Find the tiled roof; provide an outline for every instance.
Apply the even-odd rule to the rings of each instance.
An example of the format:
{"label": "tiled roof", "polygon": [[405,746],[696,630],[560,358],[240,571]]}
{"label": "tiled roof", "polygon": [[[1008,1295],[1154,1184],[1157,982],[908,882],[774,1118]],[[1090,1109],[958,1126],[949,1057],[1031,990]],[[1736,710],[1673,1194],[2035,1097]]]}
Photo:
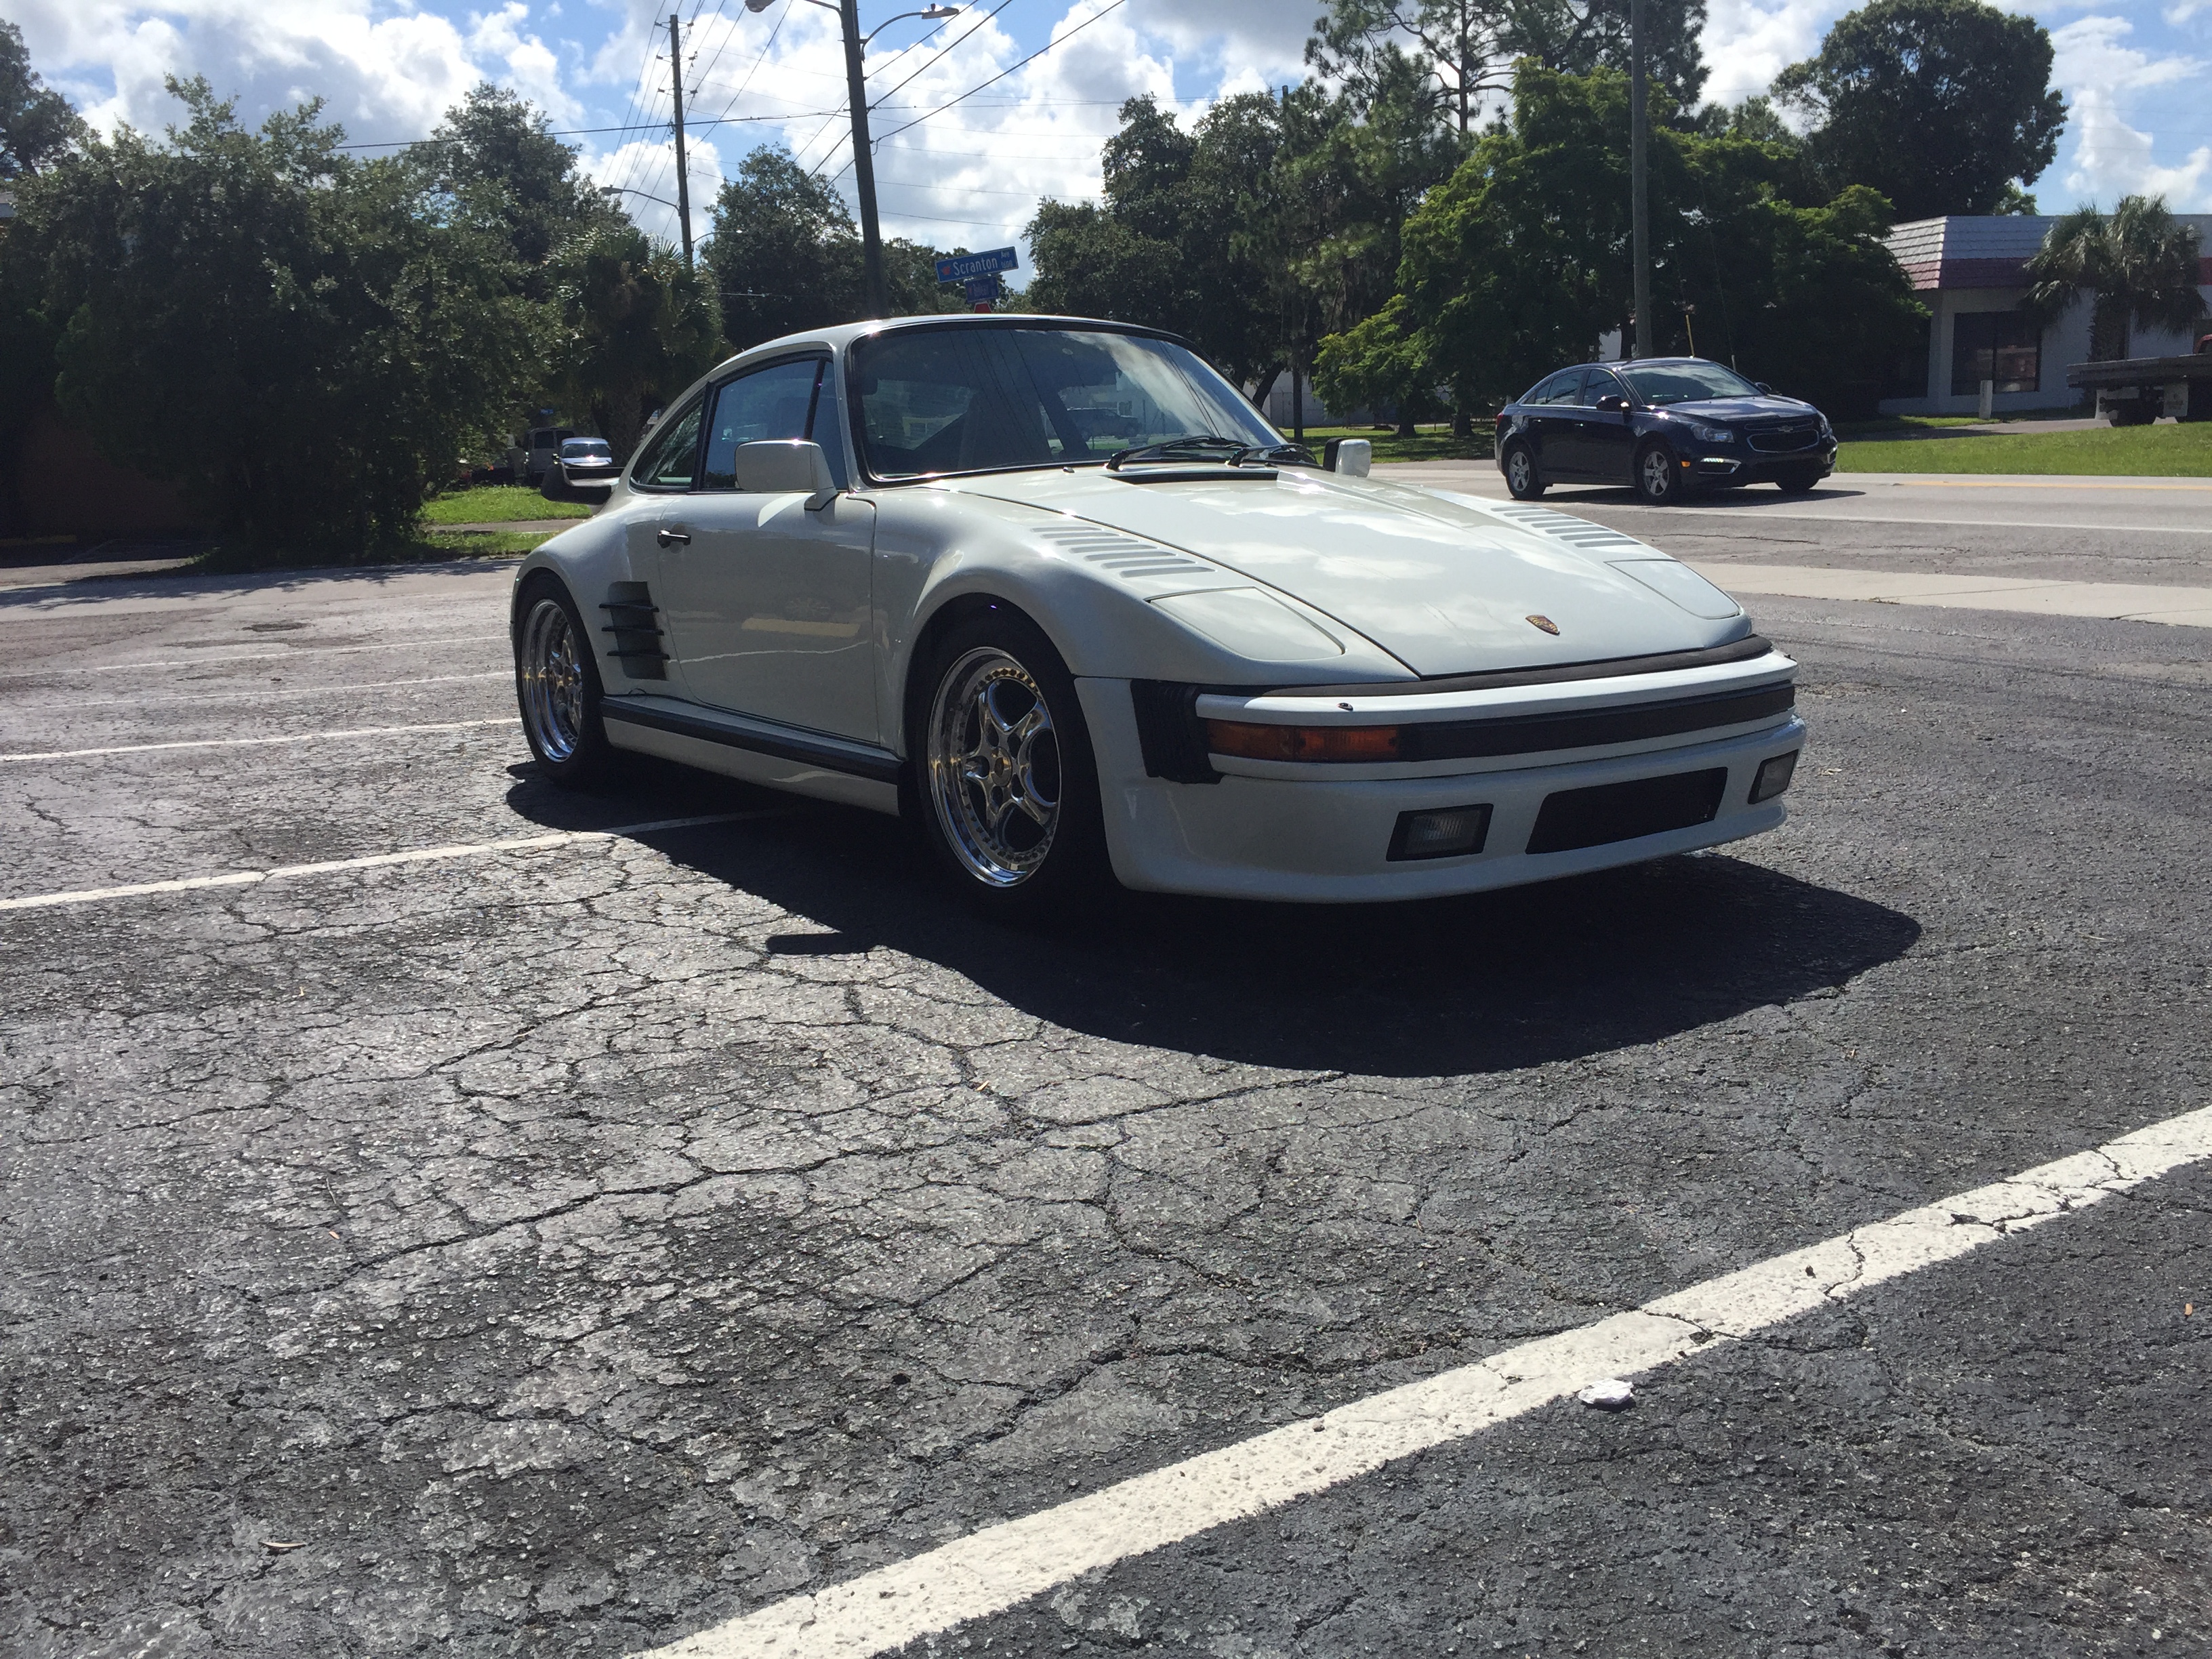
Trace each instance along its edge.
{"label": "tiled roof", "polygon": [[[2054,216],[1957,216],[1904,222],[1894,227],[1885,240],[1917,289],[2023,287],[2023,264],[2035,253],[2056,219]],[[2212,285],[2212,214],[2185,214],[2174,216],[2196,227],[2200,237],[2200,283]]]}

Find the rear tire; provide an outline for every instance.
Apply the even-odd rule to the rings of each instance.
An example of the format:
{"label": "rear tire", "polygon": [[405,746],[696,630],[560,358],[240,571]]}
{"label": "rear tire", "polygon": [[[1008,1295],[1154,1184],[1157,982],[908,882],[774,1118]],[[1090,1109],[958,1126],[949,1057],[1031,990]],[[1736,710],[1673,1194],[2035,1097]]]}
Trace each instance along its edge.
{"label": "rear tire", "polygon": [[518,703],[526,740],[544,775],[562,787],[584,788],[603,779],[611,767],[614,752],[607,740],[600,711],[603,687],[588,632],[572,598],[557,579],[541,572],[526,581],[517,608],[514,643]]}
{"label": "rear tire", "polygon": [[2117,401],[2108,405],[2108,424],[2116,428],[2152,424],[2157,416],[2150,400],[2145,397]]}
{"label": "rear tire", "polygon": [[1547,487],[1537,469],[1533,453],[1525,442],[1514,442],[1505,451],[1503,468],[1510,495],[1517,501],[1532,501],[1540,498]]}
{"label": "rear tire", "polygon": [[1812,491],[1821,480],[1822,475],[1819,469],[1813,467],[1798,467],[1778,472],[1773,481],[1784,494],[1803,494]]}
{"label": "rear tire", "polygon": [[1073,678],[1043,631],[1010,605],[998,602],[948,627],[917,667],[909,701],[910,799],[932,857],[972,906],[993,919],[1025,925],[1048,924],[1086,915],[1113,885],[1105,842],[1095,758]]}
{"label": "rear tire", "polygon": [[1634,473],[1634,487],[1638,498],[1647,505],[1657,507],[1674,504],[1683,493],[1678,467],[1670,450],[1662,443],[1652,443],[1638,454]]}

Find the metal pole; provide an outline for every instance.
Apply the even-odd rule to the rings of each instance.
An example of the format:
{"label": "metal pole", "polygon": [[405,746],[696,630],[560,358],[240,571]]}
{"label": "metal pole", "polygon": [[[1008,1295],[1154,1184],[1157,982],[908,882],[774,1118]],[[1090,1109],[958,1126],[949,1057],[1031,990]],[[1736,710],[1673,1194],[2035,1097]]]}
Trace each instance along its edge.
{"label": "metal pole", "polygon": [[1633,349],[1623,356],[1639,357],[1651,356],[1652,318],[1650,288],[1647,163],[1648,117],[1645,63],[1645,0],[1631,0],[1632,226],[1633,280]]}
{"label": "metal pole", "polygon": [[683,71],[680,47],[679,15],[672,13],[668,21],[671,46],[673,126],[678,204],[682,252],[688,269],[693,264],[693,240],[690,216],[684,110]]}
{"label": "metal pole", "polygon": [[863,69],[864,42],[860,31],[856,0],[839,0],[848,72],[856,185],[860,201],[863,246],[864,311],[871,318],[881,318],[889,311],[878,214]]}

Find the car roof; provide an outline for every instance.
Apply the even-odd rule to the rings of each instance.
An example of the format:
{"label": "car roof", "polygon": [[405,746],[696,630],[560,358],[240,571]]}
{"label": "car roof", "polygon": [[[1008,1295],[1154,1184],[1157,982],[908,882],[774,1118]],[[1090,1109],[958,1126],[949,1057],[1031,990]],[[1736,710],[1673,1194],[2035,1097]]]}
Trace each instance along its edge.
{"label": "car roof", "polygon": [[1076,327],[1163,339],[1195,349],[1186,338],[1167,331],[1127,322],[1056,313],[950,313],[926,314],[872,319],[787,334],[750,348],[719,363],[706,379],[717,379],[734,366],[790,352],[811,349],[839,352],[859,339],[877,334],[927,328],[1004,329],[1033,327]]}

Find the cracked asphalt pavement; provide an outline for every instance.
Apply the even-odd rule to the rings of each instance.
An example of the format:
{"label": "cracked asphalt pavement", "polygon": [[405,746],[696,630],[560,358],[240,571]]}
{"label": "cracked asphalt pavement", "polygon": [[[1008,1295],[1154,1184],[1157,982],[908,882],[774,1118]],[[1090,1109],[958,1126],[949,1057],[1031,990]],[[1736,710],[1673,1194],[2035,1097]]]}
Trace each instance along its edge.
{"label": "cracked asphalt pavement", "polygon": [[[2208,631],[1847,602],[1754,601],[1755,622],[1802,660],[1811,739],[1782,831],[1711,854],[1448,904],[1323,911],[1138,896],[1075,932],[1016,934],[975,921],[908,855],[896,823],[650,764],[593,797],[550,788],[507,715],[503,569],[464,567],[251,580],[126,577],[0,594],[0,795],[8,898],[723,813],[735,822],[0,915],[0,1652],[34,1659],[629,1654],[1286,1423],[1595,1319],[2206,1104]],[[2212,1496],[2205,1445],[2212,1169],[2203,1164],[1640,1379],[1630,1411],[1559,1404],[912,1644],[915,1654],[2175,1655],[2212,1651]],[[2064,532],[2007,531],[2020,556],[2069,557]],[[1828,534],[1905,560],[1893,524]]]}

